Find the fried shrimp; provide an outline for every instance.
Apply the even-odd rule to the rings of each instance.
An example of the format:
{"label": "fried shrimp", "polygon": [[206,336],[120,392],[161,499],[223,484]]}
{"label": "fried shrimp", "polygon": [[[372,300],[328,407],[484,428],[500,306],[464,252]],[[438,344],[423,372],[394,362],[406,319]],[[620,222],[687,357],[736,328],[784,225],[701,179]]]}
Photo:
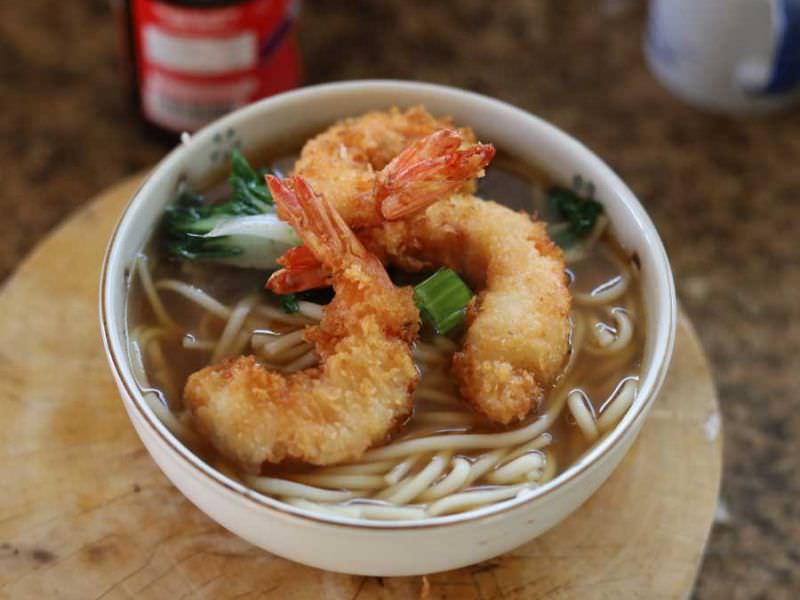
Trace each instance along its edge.
{"label": "fried shrimp", "polygon": [[462,396],[478,411],[494,422],[505,424],[522,419],[539,405],[547,388],[553,384],[564,367],[569,351],[571,297],[568,290],[562,253],[547,235],[545,224],[524,213],[469,195],[457,195],[435,203],[413,217],[362,232],[361,237],[367,247],[378,251],[386,262],[411,271],[423,270],[444,265],[460,273],[478,293],[468,307],[465,333],[461,348],[453,357],[453,371]]}
{"label": "fried shrimp", "polygon": [[258,472],[264,462],[278,463],[290,459],[317,465],[327,465],[359,458],[367,449],[386,440],[393,429],[411,415],[411,398],[419,376],[412,359],[411,346],[418,332],[418,312],[413,302],[411,288],[395,288],[379,260],[365,249],[335,210],[299,176],[284,182],[270,176],[267,180],[281,216],[292,225],[312,253],[330,273],[336,296],[326,308],[319,326],[306,328],[305,338],[316,347],[321,366],[290,374],[275,373],[258,364],[252,356],[235,358],[190,375],[183,396],[196,429],[206,436],[219,452],[249,472]]}
{"label": "fried shrimp", "polygon": [[[401,112],[397,108],[384,112],[374,111],[357,118],[344,120],[306,143],[295,166],[294,173],[306,179],[311,186],[331,202],[347,223],[357,233],[362,229],[381,226],[387,219],[400,219],[458,191],[474,190],[474,179],[482,175],[484,168],[495,155],[494,146],[474,142],[474,136],[470,130],[454,130],[447,119],[436,119],[420,107]],[[283,294],[331,284],[327,273],[305,246],[289,250],[278,262],[287,268],[273,274],[267,285],[274,291]]]}
{"label": "fried shrimp", "polygon": [[[478,293],[468,309],[467,325],[461,350],[454,355],[453,371],[463,397],[478,411],[494,422],[508,424],[521,419],[540,406],[544,394],[562,371],[569,352],[570,298],[561,251],[549,238],[544,224],[525,214],[465,193],[453,194],[470,186],[468,177],[478,176],[495,151],[474,151],[470,169],[444,169],[445,160],[440,157],[437,170],[424,163],[446,154],[456,147],[452,134],[437,133],[419,140],[388,162],[379,175],[365,166],[369,159],[351,160],[354,155],[368,157],[376,148],[396,150],[400,142],[373,122],[395,122],[403,113],[371,113],[336,125],[307,144],[295,170],[330,177],[324,184],[337,197],[364,245],[384,262],[412,272],[446,265],[463,275]],[[325,268],[302,248],[288,253],[279,261],[285,268],[271,276],[268,286],[277,292],[297,291],[325,284]],[[446,177],[462,177],[460,185],[426,194],[412,193],[419,171],[428,175],[427,183]],[[357,179],[364,193],[352,195],[347,188]],[[388,193],[381,186],[388,180],[395,186]],[[337,180],[336,169],[341,167],[347,175]],[[353,175],[359,168],[368,185]]]}
{"label": "fried shrimp", "polygon": [[[471,195],[455,195],[405,219],[360,230],[359,235],[365,246],[385,262],[409,271],[421,271],[444,265],[460,273],[477,292],[468,308],[466,327],[461,349],[453,357],[453,371],[462,396],[478,411],[494,422],[506,424],[522,419],[539,406],[547,389],[554,383],[562,370],[569,352],[570,321],[569,316],[571,301],[561,250],[549,239],[544,222],[535,220],[529,215]],[[292,265],[302,272],[304,265]]]}
{"label": "fried shrimp", "polygon": [[[375,201],[381,187],[404,184],[408,179],[401,172],[413,163],[449,153],[451,157],[460,147],[467,148],[472,145],[472,154],[480,154],[488,151],[488,147],[479,144],[475,146],[475,136],[469,128],[455,130],[449,118],[436,118],[419,106],[402,111],[396,108],[385,111],[372,111],[358,117],[342,120],[305,143],[292,173],[306,179],[312,187],[330,201],[352,229],[377,225],[381,220],[380,203]],[[436,164],[424,163],[407,175],[416,180],[425,180],[425,172],[437,176]],[[475,190],[471,180],[482,167],[478,167],[477,171],[468,176],[454,178],[456,185],[450,192],[460,189],[466,192]],[[425,144],[414,144],[441,130],[449,132]],[[395,161],[402,152],[403,157]]]}

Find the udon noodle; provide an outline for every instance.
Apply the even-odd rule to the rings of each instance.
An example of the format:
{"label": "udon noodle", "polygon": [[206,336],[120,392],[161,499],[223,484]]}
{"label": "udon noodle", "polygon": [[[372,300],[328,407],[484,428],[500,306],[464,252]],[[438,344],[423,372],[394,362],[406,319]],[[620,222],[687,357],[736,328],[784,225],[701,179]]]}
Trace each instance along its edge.
{"label": "udon noodle", "polygon": [[365,519],[394,520],[422,519],[461,512],[526,494],[550,480],[617,425],[636,397],[643,338],[638,324],[642,321],[637,270],[614,241],[603,217],[579,247],[566,253],[573,297],[571,354],[563,375],[549,393],[542,413],[512,428],[502,429],[488,425],[461,400],[448,371],[457,342],[445,337],[429,335],[417,343],[414,354],[421,371],[413,418],[389,444],[369,450],[358,462],[326,467],[295,465],[268,466],[259,477],[236,472],[193,432],[181,407],[181,388],[190,371],[241,353],[254,353],[267,367],[288,373],[315,365],[317,358],[302,334],[304,327],[320,321],[323,305],[300,300],[298,313],[288,314],[260,289],[264,274],[236,275],[238,283],[225,288],[214,283],[217,266],[177,265],[160,260],[156,251],[141,253],[133,270],[133,299],[129,307],[130,353],[139,385],[152,409],[176,437],[209,463],[260,492],[300,508],[319,513]]}

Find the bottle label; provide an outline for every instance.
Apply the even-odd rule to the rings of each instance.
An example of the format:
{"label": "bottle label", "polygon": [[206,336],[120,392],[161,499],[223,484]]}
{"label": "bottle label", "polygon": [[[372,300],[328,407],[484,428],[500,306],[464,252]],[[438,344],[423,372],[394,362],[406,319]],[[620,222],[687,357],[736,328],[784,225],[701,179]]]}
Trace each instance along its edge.
{"label": "bottle label", "polygon": [[297,9],[296,0],[251,0],[228,6],[209,8],[179,6],[152,0],[133,0],[133,17],[140,99],[145,117],[159,126],[175,131],[192,131],[228,112],[261,97],[296,87],[299,82],[299,60],[294,37],[294,25]]}

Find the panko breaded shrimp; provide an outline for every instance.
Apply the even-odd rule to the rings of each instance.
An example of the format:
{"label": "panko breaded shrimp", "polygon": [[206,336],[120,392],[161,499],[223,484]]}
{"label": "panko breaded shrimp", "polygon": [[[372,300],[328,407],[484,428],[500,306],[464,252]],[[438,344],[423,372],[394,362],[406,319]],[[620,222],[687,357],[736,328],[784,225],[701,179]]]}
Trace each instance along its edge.
{"label": "panko breaded shrimp", "polygon": [[[405,114],[395,110],[388,112],[371,112],[361,117],[340,122],[305,145],[295,168],[295,174],[316,182],[310,184],[331,201],[351,228],[357,232],[365,228],[381,226],[389,217],[399,219],[457,191],[474,187],[473,180],[483,174],[483,168],[494,158],[495,150],[491,145],[469,142],[473,137],[471,133],[463,134],[453,129],[437,129],[413,142],[416,136],[441,123],[421,109],[410,109]],[[328,274],[306,247],[301,246],[287,252],[279,261],[286,269],[275,272],[267,285],[274,291],[283,294],[330,284]],[[384,165],[379,171],[372,165]]]}
{"label": "panko breaded shrimp", "polygon": [[[455,130],[450,118],[435,118],[422,107],[418,106],[402,111],[395,107],[385,111],[370,111],[358,117],[341,120],[305,143],[292,173],[301,176],[333,205],[352,229],[377,225],[382,219],[376,198],[378,188],[402,170],[397,163],[390,165],[395,158],[417,142],[439,130],[448,130],[449,134],[445,144],[407,153],[403,163],[407,168],[412,159],[419,160],[475,145],[475,136],[469,128]],[[477,173],[458,179],[451,193],[459,189],[466,192],[475,190],[471,180]]]}
{"label": "panko breaded shrimp", "polygon": [[[465,333],[460,350],[453,357],[453,371],[462,396],[478,411],[494,422],[508,424],[524,418],[539,406],[546,390],[556,381],[568,357],[571,327],[569,316],[571,301],[561,249],[549,238],[544,223],[523,212],[516,212],[500,204],[469,195],[454,195],[402,220],[359,230],[359,236],[365,246],[385,262],[409,271],[419,271],[445,265],[460,273],[477,292],[468,309]],[[309,266],[293,262],[288,268],[301,271]]]}
{"label": "panko breaded shrimp", "polygon": [[561,250],[548,236],[545,224],[522,212],[516,212],[502,205],[470,195],[457,195],[435,203],[413,217],[361,232],[361,238],[367,247],[378,251],[386,262],[413,272],[445,265],[460,273],[477,293],[468,308],[465,332],[461,348],[453,357],[453,371],[462,396],[478,411],[494,422],[505,424],[522,419],[539,406],[546,390],[554,383],[564,367],[569,351],[571,299]]}
{"label": "panko breaded shrimp", "polygon": [[[443,265],[460,272],[479,293],[470,306],[462,350],[455,355],[453,369],[463,396],[489,419],[504,425],[523,418],[539,406],[545,390],[555,382],[569,355],[570,300],[561,250],[548,238],[545,225],[524,214],[467,194],[446,194],[472,188],[469,177],[478,177],[495,152],[489,145],[476,152],[460,171],[461,185],[425,194],[397,192],[410,180],[408,168],[415,156],[428,158],[443,153],[456,142],[442,140],[427,142],[419,139],[391,160],[407,140],[444,124],[420,108],[407,111],[374,112],[338,123],[306,144],[294,170],[315,178],[330,193],[369,250],[386,262],[414,272]],[[286,267],[271,276],[268,286],[277,292],[299,291],[325,285],[326,270],[301,247],[286,254],[280,262]],[[391,173],[396,187],[390,195],[379,188]],[[433,181],[448,170],[427,169]],[[461,129],[464,140],[474,139],[470,131]],[[375,172],[384,165],[382,175]]]}
{"label": "panko breaded shrimp", "polygon": [[419,316],[412,299],[412,289],[394,287],[379,259],[367,252],[336,211],[299,176],[284,182],[270,176],[267,183],[276,201],[279,214],[292,225],[313,254],[331,274],[336,297],[324,309],[320,326],[307,328],[305,336],[318,352],[321,366],[290,374],[275,373],[258,364],[252,356],[235,358],[190,375],[183,396],[196,430],[207,437],[220,453],[247,471],[258,472],[264,462],[277,463],[289,459],[322,466],[359,458],[367,449],[388,439],[390,432],[412,414],[412,394],[419,378],[411,353],[411,345],[417,336]]}

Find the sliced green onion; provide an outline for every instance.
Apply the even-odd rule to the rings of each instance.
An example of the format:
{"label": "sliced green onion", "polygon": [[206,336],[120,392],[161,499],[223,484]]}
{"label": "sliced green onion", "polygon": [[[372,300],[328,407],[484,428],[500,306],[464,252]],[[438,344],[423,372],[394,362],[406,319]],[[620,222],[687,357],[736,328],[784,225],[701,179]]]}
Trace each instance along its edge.
{"label": "sliced green onion", "polygon": [[441,268],[414,288],[414,300],[420,311],[423,320],[431,326],[439,334],[445,334],[461,324],[465,317],[466,308],[473,295],[471,291],[454,270],[447,268]]}

